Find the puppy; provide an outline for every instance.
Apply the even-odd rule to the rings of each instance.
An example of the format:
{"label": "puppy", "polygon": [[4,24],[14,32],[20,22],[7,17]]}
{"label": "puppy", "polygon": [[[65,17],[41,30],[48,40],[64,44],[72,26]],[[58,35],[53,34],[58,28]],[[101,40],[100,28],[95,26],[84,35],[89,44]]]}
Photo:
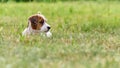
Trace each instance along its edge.
{"label": "puppy", "polygon": [[22,33],[23,36],[32,35],[30,34],[35,34],[44,33],[42,32],[46,33],[47,38],[48,37],[51,37],[52,35],[50,31],[51,28],[49,24],[47,24],[47,19],[43,16],[45,15],[43,15],[39,13],[34,15],[33,15],[28,18],[28,24],[27,29],[26,27]]}

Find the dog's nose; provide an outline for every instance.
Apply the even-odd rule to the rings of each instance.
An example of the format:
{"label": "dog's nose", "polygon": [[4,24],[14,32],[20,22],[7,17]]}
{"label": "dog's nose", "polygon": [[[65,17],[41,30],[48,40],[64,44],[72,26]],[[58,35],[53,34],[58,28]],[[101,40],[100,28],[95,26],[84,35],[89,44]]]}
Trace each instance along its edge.
{"label": "dog's nose", "polygon": [[49,30],[51,27],[48,26],[47,29]]}

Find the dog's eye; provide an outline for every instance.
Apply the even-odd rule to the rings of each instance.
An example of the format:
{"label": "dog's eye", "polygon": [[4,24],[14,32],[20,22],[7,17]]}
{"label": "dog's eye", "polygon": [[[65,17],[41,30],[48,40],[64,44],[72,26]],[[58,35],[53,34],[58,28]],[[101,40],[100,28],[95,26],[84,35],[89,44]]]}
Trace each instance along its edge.
{"label": "dog's eye", "polygon": [[44,24],[44,20],[43,20],[38,23],[43,24]]}
{"label": "dog's eye", "polygon": [[43,22],[38,22],[41,24],[43,24]]}

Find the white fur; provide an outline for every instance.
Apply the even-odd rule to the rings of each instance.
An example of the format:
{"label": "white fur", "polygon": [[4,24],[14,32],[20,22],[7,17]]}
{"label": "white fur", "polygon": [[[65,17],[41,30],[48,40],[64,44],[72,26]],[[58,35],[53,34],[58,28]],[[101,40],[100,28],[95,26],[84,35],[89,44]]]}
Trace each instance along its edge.
{"label": "white fur", "polygon": [[31,24],[30,20],[29,22],[28,20],[29,24],[28,22],[28,27],[24,29],[24,31],[22,33],[23,36],[25,36],[38,33],[46,32],[46,36],[49,37],[53,36],[52,35],[52,34],[50,31],[49,32],[47,27],[49,26],[50,28],[50,25],[46,23],[46,19],[47,20],[42,14],[37,14],[42,17],[43,17],[43,18],[45,21],[43,25],[40,30],[36,30],[32,29]]}
{"label": "white fur", "polygon": [[41,30],[39,31],[44,32],[48,31],[48,27],[47,29],[48,25],[50,28],[50,25],[49,25],[45,22],[41,28]]}
{"label": "white fur", "polygon": [[49,30],[46,34],[47,37],[51,37],[52,35],[52,34]]}

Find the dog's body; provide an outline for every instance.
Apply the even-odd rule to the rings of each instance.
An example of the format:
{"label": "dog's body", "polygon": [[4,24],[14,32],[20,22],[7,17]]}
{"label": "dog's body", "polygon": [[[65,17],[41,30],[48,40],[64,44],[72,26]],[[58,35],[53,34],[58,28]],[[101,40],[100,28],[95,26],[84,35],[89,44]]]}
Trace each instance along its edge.
{"label": "dog's body", "polygon": [[46,23],[48,21],[46,19],[42,14],[38,13],[39,14],[32,15],[32,16],[28,18],[28,25],[26,29],[25,27],[25,29],[22,33],[23,36],[31,35],[32,34],[36,34],[44,32],[46,33],[47,37],[50,37],[52,35],[50,31],[49,31],[51,27],[49,27],[51,26]]}

